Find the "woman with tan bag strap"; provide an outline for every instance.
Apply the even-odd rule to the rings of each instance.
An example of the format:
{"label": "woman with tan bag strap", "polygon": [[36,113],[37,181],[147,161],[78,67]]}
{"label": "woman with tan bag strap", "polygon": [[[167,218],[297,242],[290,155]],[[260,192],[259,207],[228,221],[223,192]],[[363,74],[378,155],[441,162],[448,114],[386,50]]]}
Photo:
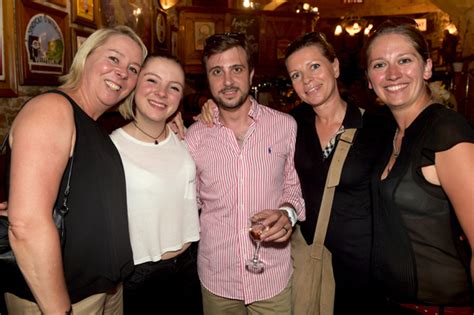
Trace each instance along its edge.
{"label": "woman with tan bag strap", "polygon": [[[295,155],[295,165],[299,176],[306,205],[306,221],[299,223],[292,237],[292,247],[294,263],[293,288],[293,314],[359,314],[377,314],[378,295],[373,291],[370,282],[370,260],[372,236],[372,207],[370,191],[370,175],[384,143],[389,139],[387,127],[391,126],[383,116],[368,112],[362,115],[355,103],[343,100],[338,92],[339,62],[332,47],[321,33],[307,33],[291,43],[286,54],[286,64],[294,89],[303,102],[291,112],[298,125]],[[345,150],[346,161],[338,157],[338,150]],[[354,132],[356,137],[347,139],[348,135]]]}
{"label": "woman with tan bag strap", "polygon": [[331,252],[324,246],[324,242],[329,221],[335,188],[339,183],[342,167],[352,144],[356,129],[349,129],[342,133],[337,145],[327,178],[315,233],[314,240],[312,245],[307,245],[298,226],[292,237],[292,257],[294,262],[293,285],[292,290],[293,300],[293,312],[296,314],[333,314],[333,308],[335,288],[335,283],[333,273]]}

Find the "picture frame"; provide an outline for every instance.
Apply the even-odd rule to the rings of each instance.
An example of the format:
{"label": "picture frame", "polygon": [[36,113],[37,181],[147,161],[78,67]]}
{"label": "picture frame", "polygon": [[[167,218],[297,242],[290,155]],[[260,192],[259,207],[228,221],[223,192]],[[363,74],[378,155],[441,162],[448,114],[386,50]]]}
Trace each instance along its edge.
{"label": "picture frame", "polygon": [[168,22],[168,17],[166,11],[160,9],[156,9],[154,14],[153,41],[153,52],[164,51],[168,51],[170,44],[170,34]]}
{"label": "picture frame", "polygon": [[17,96],[17,79],[15,66],[16,54],[14,32],[6,32],[5,30],[13,29],[14,25],[13,16],[13,2],[9,0],[0,0],[0,21],[3,21],[0,24],[0,97],[12,97]]}
{"label": "picture frame", "polygon": [[[179,12],[179,19],[175,19],[177,24],[173,24],[171,30],[177,32],[177,58],[183,63],[186,73],[198,74],[202,74],[204,70],[202,64],[202,54],[203,50],[196,50],[196,45],[199,49],[201,43],[204,47],[204,38],[200,42],[196,43],[196,36],[199,31],[199,25],[204,22],[209,25],[211,30],[214,30],[212,35],[218,33],[229,32],[228,23],[226,22],[230,14],[216,14],[207,10],[204,11],[200,10],[183,10]],[[181,30],[187,30],[185,32]]]}
{"label": "picture frame", "polygon": [[153,51],[154,41],[154,30],[153,32],[154,24],[154,12],[151,0],[143,0],[132,3],[128,1],[124,1],[124,4],[120,6],[116,4],[117,0],[100,0],[100,10],[102,26],[111,27],[118,25],[126,25],[133,29],[142,40],[146,46],[151,51]]}
{"label": "picture frame", "polygon": [[71,60],[72,60],[77,52],[77,51],[82,44],[92,33],[91,31],[83,30],[75,28],[71,28]]}
{"label": "picture frame", "polygon": [[88,26],[93,28],[97,28],[98,5],[97,0],[71,0],[72,22],[82,25]]}
{"label": "picture frame", "polygon": [[203,50],[205,41],[208,37],[214,34],[215,34],[215,23],[210,21],[195,21],[194,24],[194,44],[195,50]]}
{"label": "picture frame", "polygon": [[19,54],[20,76],[20,84],[29,85],[55,85],[59,84],[58,78],[66,73],[68,69],[70,43],[68,33],[68,28],[67,13],[63,11],[44,6],[34,3],[21,1],[17,1],[17,25],[18,43],[17,50]]}

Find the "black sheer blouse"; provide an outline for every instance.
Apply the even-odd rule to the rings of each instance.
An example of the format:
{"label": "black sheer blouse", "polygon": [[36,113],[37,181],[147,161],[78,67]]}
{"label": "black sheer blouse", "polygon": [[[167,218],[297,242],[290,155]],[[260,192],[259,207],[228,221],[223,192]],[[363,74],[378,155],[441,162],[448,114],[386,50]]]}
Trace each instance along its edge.
{"label": "black sheer blouse", "polygon": [[450,202],[442,188],[425,181],[421,171],[422,166],[434,165],[436,152],[445,151],[462,142],[472,143],[474,139],[473,129],[461,115],[438,104],[434,104],[426,108],[405,131],[400,154],[387,178],[379,180],[391,153],[389,145],[379,160],[373,180],[377,211],[374,217],[374,247],[373,260],[374,274],[387,295],[392,299],[402,303],[416,303],[442,305],[470,305],[472,289],[469,271],[469,250],[467,242],[461,243],[459,236],[462,232]]}

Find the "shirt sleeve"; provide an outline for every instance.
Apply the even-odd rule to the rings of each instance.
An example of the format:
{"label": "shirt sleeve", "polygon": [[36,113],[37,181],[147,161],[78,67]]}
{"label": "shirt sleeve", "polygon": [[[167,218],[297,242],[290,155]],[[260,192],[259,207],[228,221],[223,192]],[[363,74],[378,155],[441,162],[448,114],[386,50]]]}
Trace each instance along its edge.
{"label": "shirt sleeve", "polygon": [[473,143],[474,141],[474,129],[463,116],[449,109],[442,108],[437,111],[437,116],[434,121],[431,129],[428,133],[428,135],[422,149],[424,160],[423,166],[433,164],[435,159],[435,153],[445,151],[462,142]]}
{"label": "shirt sleeve", "polygon": [[[197,149],[199,146],[199,141],[200,137],[198,136],[197,127],[196,123],[195,122],[187,131],[185,137],[185,141],[190,154],[194,161],[196,161],[196,153]],[[195,184],[196,194],[196,199],[197,205],[199,209],[202,208],[202,203],[200,197],[200,181],[199,179],[197,165],[196,166]]]}
{"label": "shirt sleeve", "polygon": [[294,162],[295,148],[297,127],[294,119],[290,117],[291,122],[287,137],[288,141],[288,152],[285,165],[284,175],[285,177],[283,194],[281,199],[280,204],[286,203],[290,203],[295,209],[299,221],[304,221],[306,216],[305,215],[305,206],[301,190],[299,178],[296,171]]}

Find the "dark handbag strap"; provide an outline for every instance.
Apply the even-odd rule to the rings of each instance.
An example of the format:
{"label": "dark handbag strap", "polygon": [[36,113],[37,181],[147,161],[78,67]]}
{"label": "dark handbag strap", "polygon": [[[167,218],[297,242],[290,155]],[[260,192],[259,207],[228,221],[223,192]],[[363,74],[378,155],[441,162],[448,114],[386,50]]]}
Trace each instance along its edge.
{"label": "dark handbag strap", "polygon": [[[70,159],[68,170],[67,180],[66,187],[64,191],[63,199],[61,207],[58,208],[59,212],[64,216],[69,210],[67,206],[69,194],[70,192],[70,181],[72,172],[74,157],[74,153],[73,153]],[[4,138],[1,145],[0,150],[0,154],[3,154],[5,149],[8,146],[9,132]]]}
{"label": "dark handbag strap", "polygon": [[[322,259],[325,239],[333,202],[335,190],[339,183],[344,163],[354,139],[355,134],[357,130],[356,128],[345,129],[341,135],[336,147],[333,158],[330,165],[325,185],[319,213],[311,251],[311,257],[318,259]],[[364,109],[359,109],[362,116],[364,113]]]}
{"label": "dark handbag strap", "polygon": [[63,216],[67,214],[65,213],[68,213],[69,209],[67,205],[68,203],[68,199],[70,191],[70,181],[72,173],[73,164],[74,160],[74,153],[73,153],[70,159],[70,161],[68,171],[66,187],[63,195],[63,199],[62,206],[58,209]]}

